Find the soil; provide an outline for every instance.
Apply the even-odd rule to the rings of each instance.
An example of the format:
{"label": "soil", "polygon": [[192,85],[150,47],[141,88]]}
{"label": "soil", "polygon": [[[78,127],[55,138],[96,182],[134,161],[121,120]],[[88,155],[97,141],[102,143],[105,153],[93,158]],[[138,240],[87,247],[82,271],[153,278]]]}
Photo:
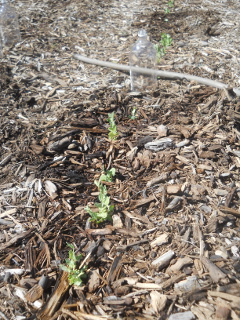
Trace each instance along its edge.
{"label": "soil", "polygon": [[[240,160],[240,100],[232,89],[240,87],[239,48],[240,1],[176,0],[168,13],[169,2],[155,0],[113,1],[22,1],[16,0],[13,4],[19,14],[21,41],[12,48],[4,48],[0,64],[0,139],[1,143],[0,176],[0,318],[5,319],[200,319],[240,319],[240,254],[239,250],[240,184],[239,178]],[[162,33],[169,33],[173,41],[156,69],[185,73],[207,78],[227,84],[229,88],[221,90],[192,81],[159,79],[157,88],[139,93],[131,92],[129,74],[84,63],[74,58],[74,54],[128,65],[129,50],[140,28],[146,29],[152,42],[157,45]],[[104,182],[114,209],[110,220],[98,224],[90,220],[86,207],[96,210],[99,192],[95,183],[103,173],[115,167],[116,173],[111,182]],[[85,277],[81,286],[71,285],[68,279],[69,274],[61,269],[69,255],[69,243],[74,246],[76,254],[83,255],[78,268],[85,266]],[[108,114],[114,112],[118,135],[115,141],[109,139]]]}

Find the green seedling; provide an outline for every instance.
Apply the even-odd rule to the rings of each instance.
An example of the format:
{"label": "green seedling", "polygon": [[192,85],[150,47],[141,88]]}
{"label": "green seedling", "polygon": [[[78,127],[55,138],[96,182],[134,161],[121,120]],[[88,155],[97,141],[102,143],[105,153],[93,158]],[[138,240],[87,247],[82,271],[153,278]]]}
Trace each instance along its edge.
{"label": "green seedling", "polygon": [[98,186],[102,181],[111,182],[113,181],[113,177],[115,176],[116,172],[115,168],[111,168],[111,169],[106,171],[105,173],[101,174],[101,175],[98,182],[95,181],[95,184]]}
{"label": "green seedling", "polygon": [[69,283],[71,286],[73,284],[77,286],[81,286],[84,278],[86,278],[86,276],[85,272],[87,268],[87,266],[85,266],[79,269],[78,266],[79,262],[82,258],[82,254],[76,255],[74,245],[72,244],[67,243],[67,245],[72,249],[70,250],[69,251],[69,259],[68,257],[65,261],[65,265],[61,264],[60,267],[63,271],[65,271],[69,273],[68,277]]}
{"label": "green seedling", "polygon": [[133,107],[131,111],[131,115],[128,117],[132,120],[135,120],[137,117],[137,107]]}
{"label": "green seedling", "polygon": [[155,46],[157,53],[157,58],[158,62],[160,61],[162,57],[166,54],[166,50],[172,43],[172,39],[170,35],[165,33],[162,33],[161,36],[161,41],[160,39],[159,44],[155,45]]}
{"label": "green seedling", "polygon": [[[169,2],[168,0],[167,6],[164,10],[165,14],[169,14],[171,12],[171,8],[175,7],[174,6],[174,0],[170,0]],[[168,19],[164,20],[166,21],[167,20],[168,22]]]}
{"label": "green seedling", "polygon": [[109,139],[113,141],[116,140],[117,140],[118,135],[117,128],[114,117],[115,117],[115,116],[114,112],[110,113],[108,115],[109,129],[108,127],[109,132],[108,135]]}
{"label": "green seedling", "polygon": [[114,205],[110,205],[110,197],[108,196],[107,187],[106,185],[101,182],[112,182],[112,180],[115,175],[115,168],[112,168],[101,175],[98,181],[97,180],[93,181],[98,188],[99,194],[98,198],[99,202],[95,203],[94,205],[97,210],[92,210],[88,205],[85,209],[89,214],[91,217],[91,221],[95,222],[98,224],[107,220],[111,221],[111,215],[114,210]]}

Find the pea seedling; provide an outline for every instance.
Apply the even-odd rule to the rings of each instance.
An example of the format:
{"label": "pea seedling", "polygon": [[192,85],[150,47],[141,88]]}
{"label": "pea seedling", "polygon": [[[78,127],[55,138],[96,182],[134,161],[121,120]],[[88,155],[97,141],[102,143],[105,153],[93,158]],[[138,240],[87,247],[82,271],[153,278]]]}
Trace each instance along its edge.
{"label": "pea seedling", "polygon": [[116,140],[117,140],[118,135],[117,128],[114,117],[115,117],[115,116],[114,112],[110,113],[108,115],[109,129],[108,127],[109,132],[108,135],[109,139],[113,141]]}
{"label": "pea seedling", "polygon": [[115,168],[112,168],[101,175],[98,181],[96,179],[94,182],[96,186],[97,186],[99,191],[99,195],[98,198],[99,202],[95,203],[94,205],[97,209],[97,211],[93,210],[88,206],[85,209],[89,214],[91,217],[91,221],[95,222],[98,224],[107,220],[111,220],[111,215],[114,209],[114,205],[110,205],[110,198],[107,193],[107,186],[102,183],[102,182],[106,181],[107,182],[112,182],[112,180],[115,175]]}
{"label": "pea seedling", "polygon": [[[174,6],[174,0],[170,0],[169,2],[168,0],[167,6],[164,10],[165,14],[169,14],[171,12],[171,8],[175,7]],[[168,21],[168,19],[165,19],[165,21]]]}
{"label": "pea seedling", "polygon": [[87,266],[85,266],[79,269],[78,266],[79,261],[82,259],[82,254],[76,255],[74,245],[69,243],[67,243],[68,247],[72,248],[69,251],[69,259],[68,257],[65,261],[66,265],[61,264],[60,267],[63,271],[65,271],[69,273],[68,277],[69,283],[71,286],[73,284],[77,286],[81,286],[84,278],[86,278],[85,270],[87,269]]}
{"label": "pea seedling", "polygon": [[162,57],[166,54],[166,50],[172,43],[172,39],[170,35],[165,33],[162,33],[161,36],[161,40],[158,42],[160,43],[155,45],[155,46],[157,53],[157,57],[158,63]]}

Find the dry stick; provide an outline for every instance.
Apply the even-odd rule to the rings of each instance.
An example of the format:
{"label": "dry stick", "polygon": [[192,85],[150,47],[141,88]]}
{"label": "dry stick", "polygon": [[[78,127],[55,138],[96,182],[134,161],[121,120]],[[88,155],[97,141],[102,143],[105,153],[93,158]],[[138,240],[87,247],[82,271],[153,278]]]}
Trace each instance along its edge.
{"label": "dry stick", "polygon": [[[78,54],[74,54],[73,56],[74,58],[86,63],[114,69],[127,72],[131,71],[136,72],[147,75],[154,75],[161,78],[166,79],[182,80],[185,79],[189,81],[195,81],[202,84],[213,87],[221,89],[229,89],[228,85],[223,83],[206,78],[204,78],[192,75],[174,72],[156,70],[152,69],[136,67],[121,64],[117,64],[105,61],[94,59],[89,58]],[[238,96],[240,96],[240,89],[237,88],[233,88],[234,93]]]}

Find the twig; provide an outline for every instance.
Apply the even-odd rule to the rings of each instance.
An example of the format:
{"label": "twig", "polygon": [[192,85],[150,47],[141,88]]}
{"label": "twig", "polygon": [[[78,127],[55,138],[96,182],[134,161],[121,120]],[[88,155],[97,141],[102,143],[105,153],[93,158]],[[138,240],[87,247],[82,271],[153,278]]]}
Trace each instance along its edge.
{"label": "twig", "polygon": [[[181,80],[185,79],[189,81],[195,81],[202,84],[213,87],[221,89],[230,89],[228,85],[223,83],[206,78],[204,78],[192,75],[174,72],[164,71],[145,68],[135,67],[121,64],[117,64],[105,61],[103,61],[96,59],[92,59],[78,54],[74,54],[73,56],[74,58],[86,63],[114,69],[126,72],[132,71],[147,75],[155,75],[164,79],[168,79]],[[238,96],[240,96],[240,89],[236,88],[232,88],[233,92]]]}
{"label": "twig", "polygon": [[5,157],[1,162],[0,160],[0,166],[2,167],[6,165],[11,159],[13,155],[11,152],[10,154]]}

